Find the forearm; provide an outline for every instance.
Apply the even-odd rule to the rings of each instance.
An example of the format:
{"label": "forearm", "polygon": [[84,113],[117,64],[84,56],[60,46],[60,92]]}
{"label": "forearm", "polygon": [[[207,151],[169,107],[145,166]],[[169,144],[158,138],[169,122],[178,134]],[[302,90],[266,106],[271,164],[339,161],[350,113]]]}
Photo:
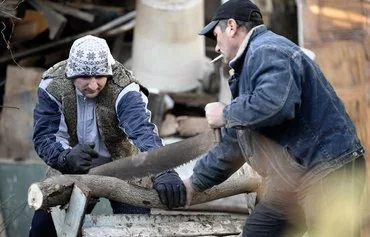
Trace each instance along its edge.
{"label": "forearm", "polygon": [[62,152],[66,149],[70,148],[68,140],[69,136],[67,132],[67,127],[64,121],[64,117],[60,110],[58,102],[52,99],[46,91],[40,88],[38,92],[39,100],[34,110],[34,126],[33,141],[35,149],[38,155],[44,160],[46,164],[54,168],[57,168],[58,158],[61,152]]}
{"label": "forearm", "polygon": [[59,168],[58,159],[61,153],[66,150],[60,143],[56,142],[48,142],[48,139],[46,139],[42,141],[34,141],[35,150],[41,159],[43,159],[46,164],[51,167],[59,170]]}
{"label": "forearm", "polygon": [[159,147],[163,145],[162,141],[158,134],[157,127],[152,123],[150,121],[151,112],[147,109],[147,105],[148,101],[146,96],[141,92],[137,84],[132,84],[126,88],[121,93],[116,104],[116,109],[120,127],[125,133],[133,144],[138,147],[140,151],[147,151]]}
{"label": "forearm", "polygon": [[190,178],[191,182],[193,186],[196,191],[203,191],[213,186],[221,183],[226,180],[226,179],[243,165],[245,161],[243,157],[233,130],[229,129],[223,129],[223,131],[227,130],[232,133],[231,136],[227,133],[223,132],[222,139],[221,143],[204,155],[198,160],[193,170],[193,174]]}

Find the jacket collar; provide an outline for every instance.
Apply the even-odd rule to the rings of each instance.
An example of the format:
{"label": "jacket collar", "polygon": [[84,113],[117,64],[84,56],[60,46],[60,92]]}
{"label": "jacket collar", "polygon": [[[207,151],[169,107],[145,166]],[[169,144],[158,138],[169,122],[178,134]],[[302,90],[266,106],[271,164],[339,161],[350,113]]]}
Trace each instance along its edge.
{"label": "jacket collar", "polygon": [[231,69],[230,71],[233,71],[231,72],[232,74],[234,70],[238,70],[242,64],[244,60],[244,56],[247,51],[249,44],[255,37],[266,31],[267,31],[267,27],[264,25],[260,25],[251,29],[246,36],[239,48],[236,55],[229,63],[229,65]]}

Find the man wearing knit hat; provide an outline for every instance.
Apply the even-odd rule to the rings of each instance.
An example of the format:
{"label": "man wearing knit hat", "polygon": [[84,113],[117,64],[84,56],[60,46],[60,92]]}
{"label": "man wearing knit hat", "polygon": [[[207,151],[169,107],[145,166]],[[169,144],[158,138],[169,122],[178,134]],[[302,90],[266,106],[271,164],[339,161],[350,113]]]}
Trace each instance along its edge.
{"label": "man wearing knit hat", "polygon": [[[120,63],[114,60],[104,39],[88,35],[76,40],[71,47],[68,59],[58,63],[44,73],[38,90],[38,102],[34,110],[34,129],[33,140],[36,151],[46,164],[64,174],[85,174],[92,168],[114,160],[127,157],[141,151],[147,151],[164,145],[158,134],[156,126],[150,122],[150,112],[147,108],[147,100],[148,91],[137,82],[131,73]],[[184,206],[185,202],[185,188],[176,171],[169,170],[159,174],[153,177],[153,187],[158,193],[161,199],[165,200],[168,208]],[[30,232],[30,236],[35,237],[45,236],[49,237],[56,236],[54,225],[50,214],[42,210],[37,210],[33,218]],[[111,201],[113,213],[124,213],[128,214],[149,213],[149,209]],[[94,202],[87,209],[90,213],[94,207]]]}
{"label": "man wearing knit hat", "polygon": [[203,191],[224,181],[246,161],[265,179],[266,186],[264,192],[251,215],[247,218],[242,235],[250,237],[269,236],[301,236],[307,229],[310,236],[359,236],[360,223],[358,206],[364,185],[365,173],[364,150],[357,136],[355,126],[348,116],[342,103],[316,63],[311,60],[297,45],[287,39],[268,30],[263,24],[262,16],[258,7],[249,0],[229,0],[218,8],[211,22],[199,33],[217,41],[215,51],[220,53],[231,68],[229,84],[233,98],[228,105],[219,102],[211,103],[205,107],[206,117],[211,128],[222,128],[222,142],[203,156],[194,167],[192,176],[184,181],[187,194],[187,203],[190,203],[193,193]]}

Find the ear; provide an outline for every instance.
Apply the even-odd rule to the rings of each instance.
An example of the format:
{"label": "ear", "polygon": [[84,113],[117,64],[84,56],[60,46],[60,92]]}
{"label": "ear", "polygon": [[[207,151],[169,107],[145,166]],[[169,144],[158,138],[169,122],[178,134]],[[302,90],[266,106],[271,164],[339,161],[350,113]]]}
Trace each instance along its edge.
{"label": "ear", "polygon": [[227,25],[227,32],[230,37],[234,37],[236,35],[238,28],[237,21],[236,23],[235,19],[230,18],[229,20],[228,18]]}

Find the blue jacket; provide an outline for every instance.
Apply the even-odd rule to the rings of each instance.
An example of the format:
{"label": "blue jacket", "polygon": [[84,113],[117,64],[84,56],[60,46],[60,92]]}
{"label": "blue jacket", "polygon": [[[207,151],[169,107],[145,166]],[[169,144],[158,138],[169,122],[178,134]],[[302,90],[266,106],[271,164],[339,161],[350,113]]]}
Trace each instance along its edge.
{"label": "blue jacket", "polygon": [[[38,93],[38,102],[34,110],[34,131],[33,138],[35,149],[39,156],[44,160],[46,164],[57,169],[57,164],[60,153],[67,149],[71,148],[69,141],[70,135],[65,121],[65,117],[62,111],[62,103],[45,90],[53,79],[43,78],[39,86]],[[133,144],[141,151],[147,151],[164,145],[158,134],[156,126],[150,122],[151,113],[147,108],[148,99],[141,90],[139,84],[133,83],[122,90],[116,100],[111,102],[114,104],[120,129],[124,132],[129,140]],[[108,157],[111,156],[102,140],[97,126],[96,115],[96,99],[85,98],[76,88],[77,117],[78,121],[77,125],[78,143],[85,144],[95,144],[94,148],[101,156]]]}
{"label": "blue jacket", "polygon": [[222,143],[206,154],[197,162],[191,179],[194,187],[200,191],[208,188],[223,181],[244,163],[243,159],[248,159],[243,152],[243,146],[237,133],[246,129],[251,129],[271,139],[282,146],[294,158],[296,163],[305,173],[304,179],[316,181],[327,174],[362,155],[364,151],[356,134],[355,128],[342,103],[316,63],[311,60],[298,46],[287,39],[271,32],[264,25],[254,28],[240,48],[236,57],[229,63],[234,73],[229,80],[229,84],[233,98],[232,102],[223,110],[226,123],[223,133]]}

